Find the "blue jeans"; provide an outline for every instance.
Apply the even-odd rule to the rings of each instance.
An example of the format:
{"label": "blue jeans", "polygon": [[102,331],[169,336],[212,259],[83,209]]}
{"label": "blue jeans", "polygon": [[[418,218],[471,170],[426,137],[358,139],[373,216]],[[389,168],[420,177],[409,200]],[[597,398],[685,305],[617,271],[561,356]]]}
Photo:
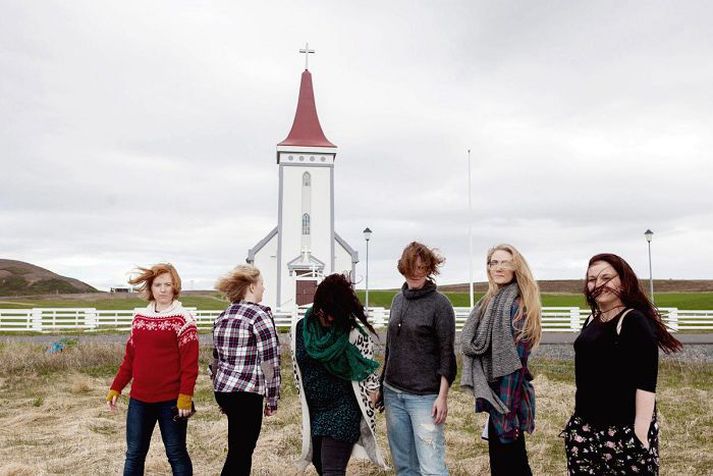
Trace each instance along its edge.
{"label": "blue jeans", "polygon": [[171,409],[176,406],[176,400],[152,403],[146,403],[134,399],[130,399],[128,408],[126,429],[127,449],[124,470],[124,476],[144,475],[145,459],[149,449],[152,434],[157,421],[159,426],[167,457],[172,469],[172,475],[191,476],[193,472],[192,465],[186,446],[187,420],[182,420],[177,422],[173,421],[173,413]]}
{"label": "blue jeans", "polygon": [[433,423],[432,408],[438,395],[417,395],[395,390],[384,385],[384,401],[388,439],[393,462],[397,475],[401,476],[422,475],[448,475],[448,470],[445,463],[445,447],[444,424],[437,425]]}

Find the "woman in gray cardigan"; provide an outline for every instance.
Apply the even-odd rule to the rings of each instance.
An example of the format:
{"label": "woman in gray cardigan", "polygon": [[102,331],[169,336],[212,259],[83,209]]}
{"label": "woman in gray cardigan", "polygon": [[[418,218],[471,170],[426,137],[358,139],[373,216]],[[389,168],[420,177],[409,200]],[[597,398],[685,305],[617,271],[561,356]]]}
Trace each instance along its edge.
{"label": "woman in gray cardigan", "polygon": [[398,264],[398,269],[406,281],[392,302],[386,341],[384,370],[381,375],[381,398],[385,409],[388,439],[394,465],[397,475],[415,474],[446,475],[444,425],[447,415],[447,402],[448,390],[456,375],[456,365],[454,352],[455,318],[453,309],[448,299],[438,291],[433,279],[445,259],[421,243],[412,242],[404,250]]}

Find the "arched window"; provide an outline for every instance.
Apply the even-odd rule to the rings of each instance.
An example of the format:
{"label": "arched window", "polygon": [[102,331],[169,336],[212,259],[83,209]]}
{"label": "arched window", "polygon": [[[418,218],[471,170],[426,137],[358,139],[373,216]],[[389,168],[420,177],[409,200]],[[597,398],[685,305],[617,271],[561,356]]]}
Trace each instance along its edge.
{"label": "arched window", "polygon": [[306,187],[310,187],[311,185],[311,177],[310,173],[306,172],[303,175],[303,186]]}
{"label": "arched window", "polygon": [[310,235],[310,215],[306,213],[302,215],[302,235]]}

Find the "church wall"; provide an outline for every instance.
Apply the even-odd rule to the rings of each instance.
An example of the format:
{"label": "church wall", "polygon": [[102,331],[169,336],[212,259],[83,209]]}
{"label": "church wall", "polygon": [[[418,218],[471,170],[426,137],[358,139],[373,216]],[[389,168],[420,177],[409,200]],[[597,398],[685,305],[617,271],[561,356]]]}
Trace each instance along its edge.
{"label": "church wall", "polygon": [[277,286],[277,249],[278,235],[275,235],[265,246],[256,253],[254,264],[260,271],[264,281],[265,290],[263,298],[263,304],[275,309]]}
{"label": "church wall", "polygon": [[281,284],[280,307],[289,307],[294,306],[295,282],[289,275],[287,263],[298,256],[302,250],[302,223],[303,207],[302,198],[303,176],[304,172],[309,172],[311,176],[310,231],[310,249],[312,256],[325,263],[325,273],[331,273],[332,216],[331,211],[331,166],[317,166],[309,167],[303,166],[281,165],[282,185],[282,205]]}
{"label": "church wall", "polygon": [[344,273],[348,275],[352,279],[356,278],[351,276],[352,272],[352,258],[350,253],[338,243],[335,243],[335,273]]}

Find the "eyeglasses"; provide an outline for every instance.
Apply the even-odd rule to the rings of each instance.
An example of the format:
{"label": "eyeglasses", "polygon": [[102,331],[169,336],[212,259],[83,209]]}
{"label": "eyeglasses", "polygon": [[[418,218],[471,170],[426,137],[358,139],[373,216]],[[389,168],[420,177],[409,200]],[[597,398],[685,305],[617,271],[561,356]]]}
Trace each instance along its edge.
{"label": "eyeglasses", "polygon": [[515,269],[513,264],[512,261],[508,260],[501,261],[495,260],[490,260],[487,264],[488,268],[490,269],[494,269],[499,268],[507,270],[513,270]]}

